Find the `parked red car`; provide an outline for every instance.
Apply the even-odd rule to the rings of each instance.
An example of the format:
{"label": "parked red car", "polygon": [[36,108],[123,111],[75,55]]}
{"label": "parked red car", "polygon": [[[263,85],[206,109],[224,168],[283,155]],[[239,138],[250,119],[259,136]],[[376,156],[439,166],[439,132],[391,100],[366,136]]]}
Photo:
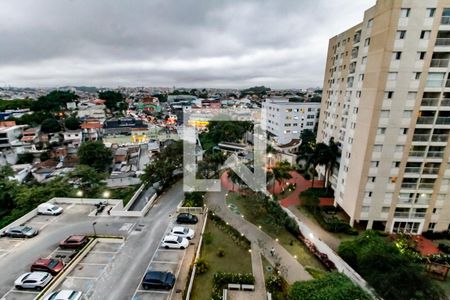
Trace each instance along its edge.
{"label": "parked red car", "polygon": [[72,235],[60,242],[59,247],[65,249],[75,249],[80,248],[84,246],[88,243],[89,240],[87,236],[81,235]]}
{"label": "parked red car", "polygon": [[37,261],[32,264],[31,268],[31,272],[38,271],[45,272],[49,273],[54,276],[56,275],[63,269],[64,265],[63,261],[57,259],[49,258],[50,259],[43,258],[39,258]]}

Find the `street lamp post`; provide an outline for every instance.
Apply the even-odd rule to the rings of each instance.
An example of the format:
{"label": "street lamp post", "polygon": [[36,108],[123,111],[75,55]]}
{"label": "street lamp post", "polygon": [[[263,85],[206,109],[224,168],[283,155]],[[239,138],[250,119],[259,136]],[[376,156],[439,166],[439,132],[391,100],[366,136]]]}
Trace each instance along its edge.
{"label": "street lamp post", "polygon": [[97,223],[98,222],[93,222],[92,224],[94,233],[94,237],[96,237],[96,231],[95,226]]}
{"label": "street lamp post", "polygon": [[84,204],[83,201],[83,192],[84,191],[80,190],[79,191],[78,190],[76,194],[79,198],[80,196],[82,206]]}

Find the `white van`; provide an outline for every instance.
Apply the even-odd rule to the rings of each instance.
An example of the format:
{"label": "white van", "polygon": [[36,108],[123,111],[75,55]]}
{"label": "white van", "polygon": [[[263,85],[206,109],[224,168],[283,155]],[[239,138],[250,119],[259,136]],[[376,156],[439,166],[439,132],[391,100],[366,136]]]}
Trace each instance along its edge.
{"label": "white van", "polygon": [[58,215],[62,213],[63,212],[63,208],[50,203],[42,203],[44,204],[40,204],[37,209],[38,214],[49,215]]}

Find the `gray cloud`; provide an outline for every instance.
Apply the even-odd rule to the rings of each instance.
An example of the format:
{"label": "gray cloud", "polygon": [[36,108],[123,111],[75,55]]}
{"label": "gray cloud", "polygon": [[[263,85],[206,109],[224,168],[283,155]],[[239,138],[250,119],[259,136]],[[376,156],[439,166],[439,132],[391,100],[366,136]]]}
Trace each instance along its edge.
{"label": "gray cloud", "polygon": [[136,0],[132,1],[106,0],[2,0],[0,4],[0,85],[27,86],[87,85],[116,86],[120,85],[135,86],[244,87],[256,84],[264,84],[276,88],[321,86],[328,39],[362,20],[364,10],[373,5],[375,0],[356,1],[352,0],[179,0]]}

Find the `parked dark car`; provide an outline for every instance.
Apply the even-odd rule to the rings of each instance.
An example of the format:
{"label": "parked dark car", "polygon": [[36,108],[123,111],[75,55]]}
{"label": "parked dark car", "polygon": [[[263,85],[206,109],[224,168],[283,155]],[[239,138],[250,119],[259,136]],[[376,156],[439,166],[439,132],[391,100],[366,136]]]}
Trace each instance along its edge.
{"label": "parked dark car", "polygon": [[81,235],[72,235],[60,242],[59,247],[65,249],[75,249],[80,248],[84,246],[88,243],[89,240],[87,236]]}
{"label": "parked dark car", "polygon": [[197,216],[187,213],[182,213],[178,215],[176,221],[179,224],[195,224],[199,221],[198,220]]}
{"label": "parked dark car", "polygon": [[142,285],[144,289],[165,289],[169,290],[173,288],[175,281],[175,276],[170,272],[152,271],[148,271],[144,277],[143,282],[142,280]]}
{"label": "parked dark car", "polygon": [[14,227],[11,227],[1,234],[5,236],[17,238],[30,238],[35,236],[38,234],[38,230],[28,226],[18,226]]}
{"label": "parked dark car", "polygon": [[50,258],[49,259],[45,258],[41,258],[32,264],[31,268],[31,272],[36,271],[47,272],[55,276],[56,275],[63,269],[64,265],[64,264],[61,260]]}

